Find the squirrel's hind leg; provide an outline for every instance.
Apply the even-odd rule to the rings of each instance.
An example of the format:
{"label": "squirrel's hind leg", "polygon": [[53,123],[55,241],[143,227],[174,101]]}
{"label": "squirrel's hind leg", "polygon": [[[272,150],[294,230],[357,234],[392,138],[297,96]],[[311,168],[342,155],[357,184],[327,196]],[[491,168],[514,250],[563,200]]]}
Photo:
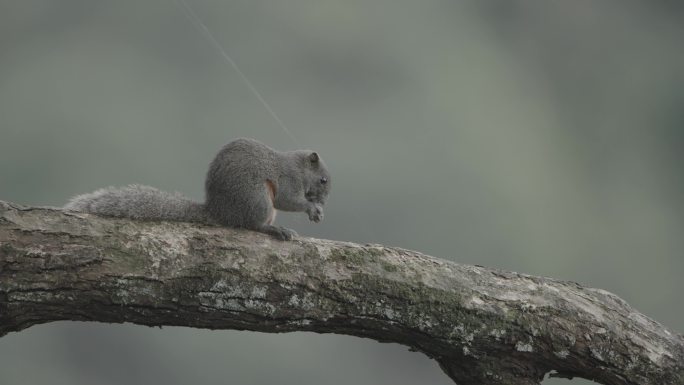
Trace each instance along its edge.
{"label": "squirrel's hind leg", "polygon": [[277,211],[274,206],[276,190],[274,183],[268,180],[264,183],[262,193],[258,194],[262,197],[250,205],[253,209],[253,214],[251,218],[251,222],[247,227],[257,231],[271,235],[280,240],[291,240],[298,234],[293,230],[280,226],[273,225]]}

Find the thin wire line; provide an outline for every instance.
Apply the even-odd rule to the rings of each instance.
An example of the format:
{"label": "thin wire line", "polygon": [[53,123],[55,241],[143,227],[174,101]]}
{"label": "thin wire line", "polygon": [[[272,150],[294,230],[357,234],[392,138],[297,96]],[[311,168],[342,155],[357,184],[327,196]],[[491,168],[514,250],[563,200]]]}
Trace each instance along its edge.
{"label": "thin wire line", "polygon": [[[285,132],[293,141],[297,146],[301,146],[299,142],[296,138],[261,95],[244,73],[240,69],[235,61],[231,58],[223,47],[216,39],[208,28],[185,0],[176,0],[176,4],[178,5],[194,27],[200,31],[204,36],[234,69],[250,90],[262,104],[268,112]],[[370,232],[368,228],[364,226],[360,229],[364,234],[372,239],[377,239]],[[353,211],[353,215],[360,220],[360,216]],[[366,223],[361,220],[360,223]]]}
{"label": "thin wire line", "polygon": [[299,142],[296,138],[261,95],[244,73],[240,69],[236,62],[231,58],[223,47],[215,38],[206,25],[202,21],[185,0],[176,0],[186,17],[190,20],[191,24],[201,32],[204,36],[234,69],[250,90],[262,104],[268,112],[285,132],[293,141],[297,146],[301,146]]}

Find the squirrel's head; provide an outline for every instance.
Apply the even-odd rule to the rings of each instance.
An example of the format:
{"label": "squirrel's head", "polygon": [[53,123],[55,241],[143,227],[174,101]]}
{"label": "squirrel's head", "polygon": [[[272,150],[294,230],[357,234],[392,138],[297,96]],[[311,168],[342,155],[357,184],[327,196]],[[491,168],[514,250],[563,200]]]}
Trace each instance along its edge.
{"label": "squirrel's head", "polygon": [[308,201],[323,205],[330,191],[331,185],[330,175],[324,162],[316,152],[305,152],[303,157],[305,178],[304,177],[305,189],[305,196]]}

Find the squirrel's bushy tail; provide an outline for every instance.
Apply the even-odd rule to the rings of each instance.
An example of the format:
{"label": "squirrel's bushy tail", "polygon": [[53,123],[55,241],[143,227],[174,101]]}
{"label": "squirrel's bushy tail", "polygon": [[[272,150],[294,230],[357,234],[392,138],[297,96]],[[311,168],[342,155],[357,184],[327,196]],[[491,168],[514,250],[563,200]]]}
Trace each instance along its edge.
{"label": "squirrel's bushy tail", "polygon": [[99,189],[91,193],[84,194],[73,197],[63,208],[67,210],[91,213],[107,216],[145,220],[166,220],[210,223],[203,204],[193,201],[176,192],[172,193],[162,191],[152,187],[140,185],[129,185],[121,188],[110,187]]}

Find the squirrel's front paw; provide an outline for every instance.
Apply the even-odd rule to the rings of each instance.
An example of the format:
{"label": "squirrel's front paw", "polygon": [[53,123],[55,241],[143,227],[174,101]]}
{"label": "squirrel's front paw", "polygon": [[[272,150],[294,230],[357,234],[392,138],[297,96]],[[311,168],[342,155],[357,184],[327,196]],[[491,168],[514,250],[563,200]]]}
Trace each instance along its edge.
{"label": "squirrel's front paw", "polygon": [[313,204],[308,207],[306,211],[308,215],[310,220],[317,223],[321,221],[323,218],[323,210],[321,205],[317,204]]}

